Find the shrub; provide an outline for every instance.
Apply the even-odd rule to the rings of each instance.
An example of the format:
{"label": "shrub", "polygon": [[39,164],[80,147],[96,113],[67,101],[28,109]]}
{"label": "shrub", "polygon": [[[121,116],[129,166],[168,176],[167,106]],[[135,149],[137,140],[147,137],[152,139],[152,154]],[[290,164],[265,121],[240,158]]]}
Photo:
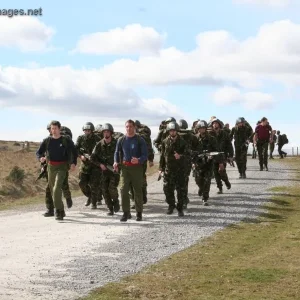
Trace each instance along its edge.
{"label": "shrub", "polygon": [[25,171],[17,166],[15,166],[10,172],[8,176],[6,178],[7,180],[16,184],[22,184],[25,177]]}

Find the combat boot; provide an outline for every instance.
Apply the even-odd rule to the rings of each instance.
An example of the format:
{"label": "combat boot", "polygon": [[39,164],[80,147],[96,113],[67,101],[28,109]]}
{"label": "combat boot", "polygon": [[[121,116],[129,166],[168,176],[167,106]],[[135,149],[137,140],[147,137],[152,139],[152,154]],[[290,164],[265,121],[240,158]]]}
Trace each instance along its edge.
{"label": "combat boot", "polygon": [[45,218],[46,217],[50,217],[54,216],[54,208],[49,209],[49,207],[46,212],[43,214]]}
{"label": "combat boot", "polygon": [[86,202],[85,205],[85,206],[89,206],[91,203],[91,198],[89,197]]}
{"label": "combat boot", "polygon": [[268,171],[268,167],[269,166],[265,165],[265,170]]}
{"label": "combat boot", "polygon": [[92,204],[91,209],[97,209],[97,204]]}
{"label": "combat boot", "polygon": [[181,217],[185,216],[184,215],[184,214],[183,210],[182,205],[177,204],[177,208],[176,206],[178,212],[178,216]]}
{"label": "combat boot", "polygon": [[66,203],[68,208],[71,208],[73,204],[73,202],[71,198],[67,199],[66,198]]}
{"label": "combat boot", "polygon": [[109,207],[109,211],[108,211],[107,215],[112,216],[114,215],[114,212],[113,207]]}
{"label": "combat boot", "polygon": [[142,212],[137,212],[136,217],[136,221],[142,221]]}
{"label": "combat boot", "polygon": [[125,222],[129,219],[131,219],[131,217],[132,217],[130,212],[124,212],[122,218],[120,220],[121,222]]}
{"label": "combat boot", "polygon": [[246,173],[243,173],[243,178],[246,179]]}
{"label": "combat boot", "polygon": [[64,220],[62,219],[66,216],[64,210],[56,210],[55,217],[56,220]]}
{"label": "combat boot", "polygon": [[243,178],[243,174],[241,172],[239,175],[239,179],[242,179]]}
{"label": "combat boot", "polygon": [[208,198],[210,197],[206,196],[203,196],[202,201],[203,201],[203,205],[206,206],[208,206]]}
{"label": "combat boot", "polygon": [[201,196],[203,195],[203,193],[199,187],[198,191],[198,195]]}
{"label": "combat boot", "polygon": [[226,186],[228,190],[231,189],[231,184],[228,179],[225,183]]}
{"label": "combat boot", "polygon": [[173,214],[174,208],[174,206],[170,205],[169,206],[167,212],[167,214],[170,214],[168,215]]}
{"label": "combat boot", "polygon": [[120,208],[119,200],[117,199],[118,200],[114,200],[113,203],[114,212],[116,213],[119,212]]}
{"label": "combat boot", "polygon": [[222,187],[220,187],[218,192],[216,193],[219,194],[223,194],[223,190]]}
{"label": "combat boot", "polygon": [[260,171],[263,171],[263,165],[260,165]]}

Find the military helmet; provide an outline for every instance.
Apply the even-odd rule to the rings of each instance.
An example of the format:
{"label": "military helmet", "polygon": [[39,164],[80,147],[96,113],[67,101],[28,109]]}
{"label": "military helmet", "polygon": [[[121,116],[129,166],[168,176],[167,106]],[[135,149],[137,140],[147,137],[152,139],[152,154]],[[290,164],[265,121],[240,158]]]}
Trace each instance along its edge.
{"label": "military helmet", "polygon": [[217,122],[222,130],[223,126],[224,128],[224,123],[220,120],[218,118],[214,118],[216,119],[212,119],[210,122],[210,125],[213,125],[214,122]]}
{"label": "military helmet", "polygon": [[245,118],[243,117],[239,117],[239,119],[243,120],[240,122],[246,122]]}
{"label": "military helmet", "polygon": [[208,125],[206,121],[204,120],[199,120],[195,126],[195,129],[206,128],[208,127]]}
{"label": "military helmet", "polygon": [[112,133],[114,133],[114,129],[112,125],[108,123],[105,123],[102,127],[102,131],[107,130],[111,132]]}
{"label": "military helmet", "polygon": [[135,124],[137,127],[141,127],[141,122],[139,120],[135,120]]}
{"label": "military helmet", "polygon": [[178,123],[178,124],[181,130],[182,129],[187,129],[188,128],[188,124],[186,120],[182,119],[180,119]]}
{"label": "military helmet", "polygon": [[176,119],[172,117],[170,117],[166,119],[165,122],[167,124],[171,122],[172,122],[176,123]]}
{"label": "military helmet", "polygon": [[240,123],[244,123],[244,121],[245,123],[244,118],[239,117],[236,121],[236,125]]}
{"label": "military helmet", "polygon": [[95,131],[97,132],[101,132],[102,130],[102,124],[98,124],[97,126],[96,124]]}
{"label": "military helmet", "polygon": [[61,126],[61,127],[60,131],[62,135],[66,135],[70,137],[72,140],[72,134],[71,130],[67,127],[65,126]]}
{"label": "military helmet", "polygon": [[85,124],[82,128],[83,132],[85,130],[89,130],[94,131],[95,129],[94,125],[92,124],[94,123],[88,122],[86,123]]}
{"label": "military helmet", "polygon": [[175,122],[171,122],[167,124],[166,130],[167,132],[171,130],[174,130],[179,131],[179,129],[180,129],[178,124]]}

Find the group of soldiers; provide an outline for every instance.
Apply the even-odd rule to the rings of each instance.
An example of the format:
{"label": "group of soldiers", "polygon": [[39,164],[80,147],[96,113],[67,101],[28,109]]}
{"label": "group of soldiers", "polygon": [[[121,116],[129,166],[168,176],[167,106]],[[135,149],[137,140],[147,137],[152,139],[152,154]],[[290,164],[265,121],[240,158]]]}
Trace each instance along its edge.
{"label": "group of soldiers", "polygon": [[[172,214],[175,208],[178,212],[178,216],[183,216],[189,202],[188,193],[188,185],[191,172],[198,187],[198,194],[202,199],[204,205],[208,205],[211,183],[211,179],[215,179],[218,190],[218,194],[222,194],[224,184],[228,191],[232,187],[226,171],[227,164],[234,166],[235,160],[239,173],[239,178],[246,179],[248,145],[253,142],[253,159],[258,151],[260,171],[268,170],[268,149],[270,145],[270,156],[272,160],[277,131],[273,131],[266,117],[261,119],[254,130],[244,117],[237,118],[234,128],[230,129],[229,124],[225,124],[214,115],[208,122],[200,119],[194,121],[189,130],[187,121],[182,119],[177,122],[173,116],[164,120],[160,123],[158,135],[153,143],[160,155],[159,164],[159,180],[163,177],[163,189],[168,207],[167,214]],[[108,123],[95,126],[90,121],[82,126],[83,134],[78,137],[75,146],[81,163],[79,177],[79,185],[82,192],[87,198],[85,205],[97,210],[97,205],[101,205],[103,198],[108,209],[108,215],[113,215],[120,210],[120,205],[118,187],[120,179],[120,174],[114,171],[113,166],[117,141],[125,135],[120,132],[115,132],[113,126]],[[143,204],[147,204],[147,166],[153,167],[154,153],[151,137],[151,129],[137,120],[135,122],[136,134],[141,136],[147,142],[148,160],[143,165],[144,169],[143,186]],[[64,182],[62,190],[67,203],[68,208],[72,207],[72,201],[67,177]],[[48,186],[46,192],[46,202],[47,210],[45,216],[53,215],[53,202]],[[61,134],[72,139],[72,133],[67,127],[61,126]],[[282,145],[277,144],[281,149],[280,157],[286,156],[282,150]],[[132,188],[130,197],[134,200],[134,193]],[[280,143],[280,131],[276,141]],[[175,196],[175,190],[177,194],[177,202]]]}

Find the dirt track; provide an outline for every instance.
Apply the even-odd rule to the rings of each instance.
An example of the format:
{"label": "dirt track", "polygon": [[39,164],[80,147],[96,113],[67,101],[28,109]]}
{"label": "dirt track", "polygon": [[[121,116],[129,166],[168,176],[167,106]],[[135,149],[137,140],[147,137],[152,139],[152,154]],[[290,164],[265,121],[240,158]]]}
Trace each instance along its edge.
{"label": "dirt track", "polygon": [[184,218],[179,218],[175,212],[171,217],[165,214],[167,208],[162,190],[162,181],[156,182],[156,175],[148,180],[149,203],[145,206],[144,222],[136,222],[134,218],[126,223],[119,222],[121,212],[112,217],[106,216],[107,209],[103,206],[95,211],[84,207],[85,198],[81,197],[74,200],[75,204],[71,209],[66,211],[67,216],[63,222],[58,222],[53,218],[45,218],[41,215],[44,211],[44,205],[32,208],[22,208],[15,211],[0,212],[0,299],[6,300],[31,299],[75,299],[88,293],[91,289],[139,270],[145,266],[187,247],[223,228],[227,225],[246,219],[250,221],[261,212],[260,206],[272,195],[268,190],[270,187],[292,183],[289,170],[282,162],[270,163],[269,172],[258,172],[257,160],[249,159],[247,179],[237,179],[238,175],[236,169],[228,167],[228,173],[232,183],[232,189],[221,195],[216,194],[217,189],[214,183],[211,188],[211,196],[208,207],[203,207],[198,195],[192,176],[190,182],[190,199],[191,203]]}

